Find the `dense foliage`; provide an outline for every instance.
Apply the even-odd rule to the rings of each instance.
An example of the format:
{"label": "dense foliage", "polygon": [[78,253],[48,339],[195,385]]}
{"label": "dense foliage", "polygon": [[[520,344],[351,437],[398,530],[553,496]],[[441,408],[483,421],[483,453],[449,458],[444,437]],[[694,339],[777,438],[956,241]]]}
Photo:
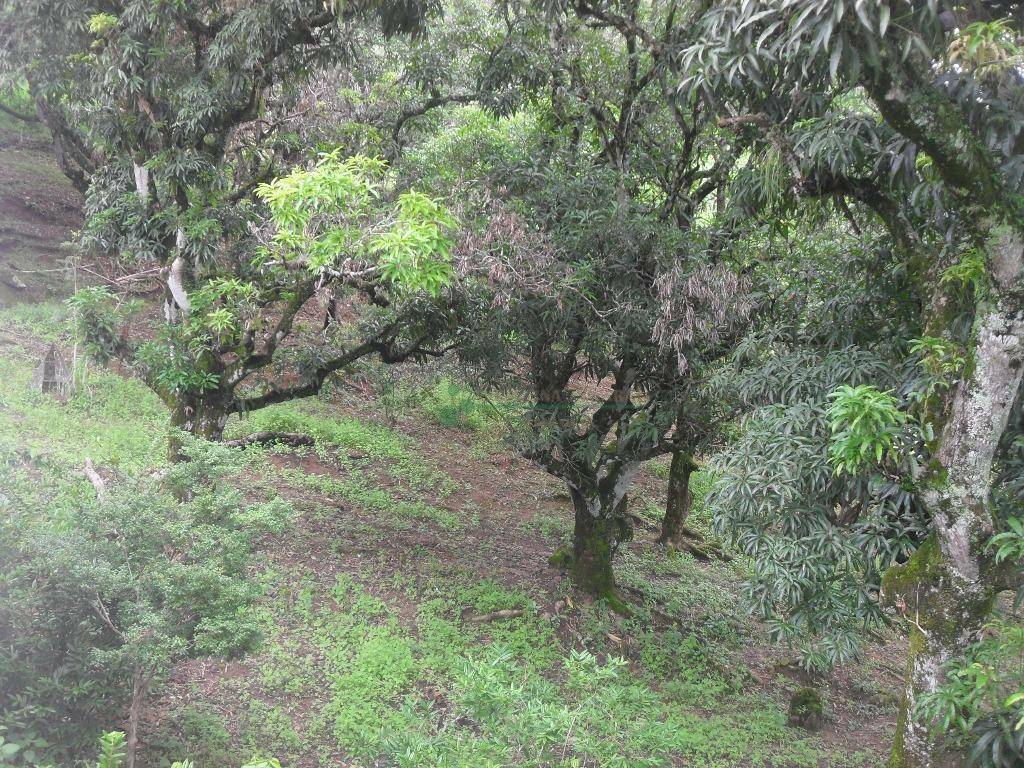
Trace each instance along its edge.
{"label": "dense foliage", "polygon": [[262,534],[281,530],[290,518],[289,505],[279,501],[248,504],[226,479],[244,469],[245,460],[226,449],[190,444],[185,449],[190,461],[173,466],[164,477],[117,483],[100,499],[85,482],[74,495],[59,493],[62,504],[40,519],[38,506],[59,489],[39,486],[7,455],[3,467],[1,547],[4,570],[0,591],[0,634],[5,639],[0,664],[0,709],[5,762],[15,765],[34,765],[46,760],[70,761],[84,748],[80,741],[109,720],[111,707],[130,709],[128,750],[132,754],[138,717],[149,693],[177,660],[198,655],[227,657],[253,649],[259,643],[261,626],[252,606],[260,591],[248,573],[253,545]]}
{"label": "dense foliage", "polygon": [[[46,125],[63,171],[85,194],[86,219],[76,254],[104,259],[121,277],[78,292],[69,303],[89,353],[104,362],[122,361],[168,404],[171,426],[219,442],[230,418],[320,393],[330,378],[374,357],[386,364],[452,355],[480,396],[522,404],[510,431],[516,448],[565,484],[573,509],[571,544],[553,557],[582,589],[629,615],[614,565],[642,518],[629,508],[633,480],[644,463],[670,454],[668,502],[659,537],[670,553],[685,542],[691,476],[700,464],[712,469],[714,529],[749,561],[746,604],[815,673],[856,659],[869,633],[897,624],[911,637],[907,676],[889,767],[934,768],[958,762],[957,749],[981,766],[1016,766],[1024,732],[1019,675],[1007,670],[1020,629],[999,617],[1002,592],[1022,594],[1024,453],[1024,22],[1019,4],[858,0],[469,2],[174,2],[135,0],[106,7],[71,1],[0,3],[4,115]],[[217,479],[232,461],[175,434],[166,478],[120,482],[110,495],[43,518],[16,461],[3,500],[16,509],[3,531],[6,634],[16,638],[1,668],[4,752],[29,762],[28,750],[71,743],[101,704],[131,690],[126,746],[132,763],[139,706],[160,674],[188,654],[226,655],[249,648],[257,635],[244,563],[256,533],[280,524],[281,508],[245,505]],[[495,704],[463,674],[462,706],[493,722]],[[160,304],[130,301],[124,284],[147,274],[160,280]],[[334,730],[348,734],[364,711],[333,700]],[[69,732],[44,737],[38,722],[57,708]],[[511,674],[500,656],[472,669],[501,681]],[[385,659],[408,677],[411,653]],[[58,702],[50,685],[56,679],[76,693]]]}

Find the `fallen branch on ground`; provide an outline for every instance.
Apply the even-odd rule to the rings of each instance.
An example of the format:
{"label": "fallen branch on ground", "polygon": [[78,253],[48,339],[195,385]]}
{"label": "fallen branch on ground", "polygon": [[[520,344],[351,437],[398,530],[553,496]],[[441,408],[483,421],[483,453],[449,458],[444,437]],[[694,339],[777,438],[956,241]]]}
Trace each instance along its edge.
{"label": "fallen branch on ground", "polygon": [[524,609],[506,609],[468,617],[468,621],[475,623],[483,623],[501,619],[515,618],[524,615]]}
{"label": "fallen branch on ground", "polygon": [[83,473],[93,486],[95,490],[97,498],[101,503],[105,501],[107,496],[107,490],[105,482],[96,470],[91,459],[86,457]]}
{"label": "fallen branch on ground", "polygon": [[223,445],[234,448],[239,448],[257,444],[263,445],[282,444],[294,447],[303,446],[313,446],[314,438],[308,435],[297,433],[263,431],[241,438],[224,441]]}

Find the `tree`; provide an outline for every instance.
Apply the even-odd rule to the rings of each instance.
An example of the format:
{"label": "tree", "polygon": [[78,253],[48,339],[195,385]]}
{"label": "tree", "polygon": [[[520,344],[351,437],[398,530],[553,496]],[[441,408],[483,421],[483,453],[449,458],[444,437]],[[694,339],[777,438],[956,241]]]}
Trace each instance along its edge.
{"label": "tree", "polygon": [[479,290],[477,318],[459,354],[482,370],[489,384],[514,387],[530,398],[528,455],[567,484],[574,508],[573,543],[564,559],[579,586],[618,604],[612,567],[614,550],[631,535],[626,499],[631,478],[642,461],[683,447],[672,434],[684,394],[723,350],[749,310],[725,233],[698,222],[698,214],[708,211],[737,153],[701,112],[676,103],[663,87],[674,9],[630,2],[623,17],[609,6],[574,5],[546,17],[533,8],[510,3],[502,8],[511,32],[483,77],[491,91],[515,92],[513,116],[494,124],[481,115],[471,127],[456,125],[433,146],[428,145],[417,165],[429,169],[452,167],[451,158],[471,154],[478,181],[459,179],[465,217],[476,216],[480,228],[462,245],[464,285]]}
{"label": "tree", "polygon": [[[4,5],[5,67],[7,79],[25,78],[57,145],[76,148],[71,175],[81,177],[88,190],[81,249],[114,254],[133,269],[158,273],[164,284],[164,323],[145,338],[131,337],[131,326],[117,327],[99,292],[91,291],[75,302],[93,349],[130,360],[169,404],[173,426],[216,440],[229,414],[316,392],[328,375],[368,353],[393,361],[429,353],[425,341],[445,313],[427,305],[442,283],[451,218],[437,205],[400,188],[382,165],[328,156],[310,169],[310,156],[289,128],[316,105],[304,102],[303,83],[320,68],[352,60],[359,42],[421,29],[427,8],[414,4],[325,5],[321,3],[150,3],[139,0],[105,13],[77,3]],[[340,332],[315,345],[298,372],[270,374],[280,363],[297,318],[330,290],[354,293],[378,310],[360,336],[348,343]]]}
{"label": "tree", "polygon": [[[433,301],[448,280],[449,232],[455,224],[449,214],[433,200],[415,192],[400,193],[392,206],[381,206],[379,197],[388,195],[386,170],[382,162],[358,157],[343,160],[329,154],[309,170],[298,170],[256,190],[271,212],[267,226],[256,235],[253,256],[243,256],[205,278],[192,292],[178,297],[187,312],[178,322],[163,325],[155,339],[133,343],[109,321],[111,295],[105,288],[82,291],[71,301],[92,351],[103,360],[115,355],[133,361],[145,380],[172,406],[172,425],[208,439],[219,440],[228,416],[317,393],[328,375],[372,353],[389,363],[439,353],[425,345],[448,326],[445,308]],[[324,284],[354,287],[368,297],[369,310],[354,342],[351,330],[328,324],[311,348],[293,350],[293,364],[300,376],[292,383],[265,382],[245,388],[253,376],[283,362],[282,346],[291,334],[296,319]]]}
{"label": "tree", "polygon": [[963,364],[946,370],[951,385],[931,389],[906,407],[923,431],[919,455],[905,473],[928,517],[928,535],[909,560],[890,569],[883,579],[883,595],[908,618],[911,640],[906,697],[890,762],[893,767],[940,765],[949,760],[915,704],[942,684],[944,663],[962,653],[979,634],[999,590],[1019,584],[1019,565],[995,561],[990,543],[1006,519],[997,503],[997,469],[1015,433],[1010,417],[1020,398],[1024,329],[1021,295],[1022,261],[1021,118],[1024,93],[1019,72],[1019,19],[996,21],[984,4],[942,9],[938,3],[811,2],[782,0],[766,4],[728,3],[715,8],[704,20],[703,39],[680,56],[682,89],[734,109],[735,119],[746,118],[747,129],[794,139],[775,140],[795,197],[810,195],[860,203],[885,226],[921,302],[918,355],[926,360],[928,350],[962,351]]}

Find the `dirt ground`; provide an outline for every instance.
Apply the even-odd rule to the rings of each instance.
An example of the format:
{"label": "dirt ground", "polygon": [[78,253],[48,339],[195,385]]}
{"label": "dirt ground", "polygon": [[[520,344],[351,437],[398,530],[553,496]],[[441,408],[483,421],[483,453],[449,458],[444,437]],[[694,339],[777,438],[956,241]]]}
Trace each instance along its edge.
{"label": "dirt ground", "polygon": [[63,246],[82,225],[82,198],[58,169],[52,155],[49,142],[37,128],[28,127],[9,119],[0,124],[0,308],[16,302],[36,302],[52,296],[68,295],[73,288],[74,276],[65,268],[69,251]]}

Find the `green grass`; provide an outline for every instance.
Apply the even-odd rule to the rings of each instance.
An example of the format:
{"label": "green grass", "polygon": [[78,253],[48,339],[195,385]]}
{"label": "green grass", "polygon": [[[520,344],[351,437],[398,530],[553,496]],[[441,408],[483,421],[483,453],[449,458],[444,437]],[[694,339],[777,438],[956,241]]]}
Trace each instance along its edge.
{"label": "green grass", "polygon": [[91,368],[77,392],[65,404],[49,394],[42,394],[33,390],[32,381],[37,362],[25,356],[0,355],[0,367],[5,373],[0,379],[0,449],[23,451],[30,456],[80,469],[88,457],[98,465],[114,467],[126,473],[138,472],[146,467],[162,463],[167,452],[167,413],[161,401],[141,382],[123,378],[103,369]]}
{"label": "green grass", "polygon": [[227,436],[238,436],[260,431],[300,432],[314,437],[320,450],[330,447],[360,458],[383,463],[391,476],[417,488],[436,488],[445,496],[454,490],[453,481],[423,458],[413,440],[390,428],[337,413],[331,405],[315,397],[276,405],[230,420],[226,432]]}
{"label": "green grass", "polygon": [[296,488],[315,492],[337,501],[344,501],[359,505],[363,510],[389,516],[394,521],[420,520],[433,522],[445,529],[454,531],[464,528],[467,522],[465,518],[447,509],[441,508],[417,498],[412,494],[399,494],[378,486],[374,481],[361,472],[353,472],[342,478],[327,475],[311,474],[295,469],[281,470],[281,476],[284,481]]}
{"label": "green grass", "polygon": [[72,333],[67,305],[62,302],[48,301],[46,302],[13,304],[0,310],[0,328],[9,328],[48,341],[61,341],[70,342]]}
{"label": "green grass", "polygon": [[[706,715],[704,709],[682,702],[671,685],[662,690],[651,682],[652,675],[678,675],[678,667],[665,667],[652,658],[631,664],[615,656],[562,648],[550,619],[542,617],[532,598],[491,581],[476,583],[452,573],[443,578],[419,574],[402,583],[417,585],[413,618],[404,621],[398,604],[376,592],[371,583],[343,574],[332,586],[299,579],[307,598],[294,600],[294,577],[283,574],[276,604],[281,637],[257,659],[262,674],[256,690],[238,686],[223,692],[262,714],[261,724],[248,717],[243,743],[250,748],[263,747],[274,737],[288,755],[298,742],[324,760],[335,754],[410,768],[428,765],[474,768],[481,766],[662,766],[678,761],[701,768],[722,768],[740,765],[799,768],[817,766],[824,755],[812,739],[787,728],[781,704],[705,682],[701,705],[728,702],[728,714]],[[483,613],[508,608],[524,609],[523,616],[478,625],[462,620],[462,613]],[[693,669],[692,685],[699,687],[701,653],[685,643]],[[313,716],[286,717],[303,700]],[[273,710],[264,705],[269,690],[278,694]]]}
{"label": "green grass", "polygon": [[484,396],[463,383],[449,377],[442,377],[430,386],[407,389],[399,399],[404,403],[414,403],[417,410],[429,420],[445,427],[465,430],[472,435],[471,456],[480,459],[507,450],[509,441],[515,441],[525,427],[523,417],[527,407],[525,403],[503,396]]}

